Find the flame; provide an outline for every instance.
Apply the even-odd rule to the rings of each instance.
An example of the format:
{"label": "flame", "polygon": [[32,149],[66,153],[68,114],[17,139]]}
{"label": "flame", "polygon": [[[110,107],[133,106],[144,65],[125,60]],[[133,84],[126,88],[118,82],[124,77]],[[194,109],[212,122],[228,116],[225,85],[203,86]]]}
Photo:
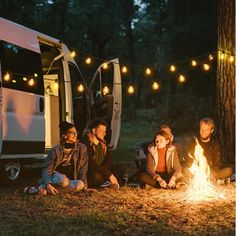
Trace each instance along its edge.
{"label": "flame", "polygon": [[190,186],[188,189],[188,196],[190,200],[197,201],[201,201],[208,200],[212,198],[221,198],[223,197],[221,193],[219,195],[217,192],[215,188],[210,182],[210,168],[207,162],[207,160],[204,154],[203,148],[202,148],[197,139],[196,140],[196,144],[194,152],[194,157],[191,157],[195,160],[194,161],[192,165],[189,169],[192,174],[193,174],[193,178],[191,182]]}

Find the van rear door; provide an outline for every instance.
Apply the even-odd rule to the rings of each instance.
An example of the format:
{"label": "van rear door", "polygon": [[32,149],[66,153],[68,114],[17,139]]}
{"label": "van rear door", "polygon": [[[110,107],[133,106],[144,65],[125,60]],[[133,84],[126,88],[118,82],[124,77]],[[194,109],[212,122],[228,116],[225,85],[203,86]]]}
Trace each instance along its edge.
{"label": "van rear door", "polygon": [[104,119],[107,123],[109,127],[107,132],[106,139],[110,149],[116,149],[119,140],[121,123],[122,96],[121,78],[119,60],[117,59],[113,59],[99,66],[95,74],[89,87],[89,121],[90,121],[96,118],[100,118]]}

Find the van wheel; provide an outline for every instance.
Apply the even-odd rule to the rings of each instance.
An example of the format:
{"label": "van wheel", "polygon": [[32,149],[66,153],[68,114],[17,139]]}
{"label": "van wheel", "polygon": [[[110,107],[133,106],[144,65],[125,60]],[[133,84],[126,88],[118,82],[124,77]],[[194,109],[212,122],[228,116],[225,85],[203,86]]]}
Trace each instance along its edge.
{"label": "van wheel", "polygon": [[17,182],[20,178],[21,177],[22,169],[21,163],[19,161],[11,160],[12,161],[8,160],[10,161],[5,161],[0,164],[1,166],[1,175],[3,176],[4,180],[4,182],[13,183]]}

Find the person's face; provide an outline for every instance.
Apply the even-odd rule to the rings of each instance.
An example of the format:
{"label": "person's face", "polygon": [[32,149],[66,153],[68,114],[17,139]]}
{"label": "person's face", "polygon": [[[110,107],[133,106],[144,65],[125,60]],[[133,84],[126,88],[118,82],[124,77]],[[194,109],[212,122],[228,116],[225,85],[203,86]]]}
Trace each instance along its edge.
{"label": "person's face", "polygon": [[166,138],[160,135],[157,135],[155,141],[156,145],[158,149],[165,148],[166,146],[169,142],[169,141],[165,139]]}
{"label": "person's face", "polygon": [[97,139],[102,140],[104,140],[104,138],[106,134],[106,126],[102,125],[99,125],[97,128],[93,129],[93,132]]}
{"label": "person's face", "polygon": [[201,140],[208,140],[210,137],[213,130],[211,125],[205,123],[201,123],[200,126],[200,136]]}
{"label": "person's face", "polygon": [[66,142],[69,143],[75,143],[77,139],[77,131],[75,127],[71,128],[67,131],[66,136]]}
{"label": "person's face", "polygon": [[166,134],[167,132],[169,136],[172,143],[173,139],[173,135],[171,129],[167,127],[163,127],[165,128],[160,129],[166,132]]}

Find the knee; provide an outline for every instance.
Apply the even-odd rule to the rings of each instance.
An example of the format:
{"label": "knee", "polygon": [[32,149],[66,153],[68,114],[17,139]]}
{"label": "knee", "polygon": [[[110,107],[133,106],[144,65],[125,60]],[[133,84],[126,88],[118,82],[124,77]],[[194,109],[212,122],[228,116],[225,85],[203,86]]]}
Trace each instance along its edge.
{"label": "knee", "polygon": [[69,180],[65,175],[63,179],[62,178],[61,184],[60,182],[61,187],[65,187],[69,185]]}

